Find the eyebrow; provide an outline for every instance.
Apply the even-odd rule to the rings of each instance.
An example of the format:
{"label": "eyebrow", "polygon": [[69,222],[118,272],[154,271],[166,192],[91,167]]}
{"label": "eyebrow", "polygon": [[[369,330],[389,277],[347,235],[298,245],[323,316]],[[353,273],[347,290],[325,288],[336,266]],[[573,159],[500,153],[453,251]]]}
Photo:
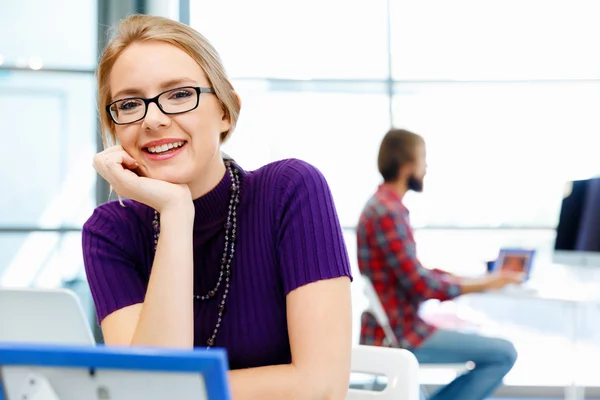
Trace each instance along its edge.
{"label": "eyebrow", "polygon": [[[160,84],[159,87],[161,91],[166,90],[180,86],[190,85],[197,86],[197,81],[193,79],[185,77],[181,78],[171,79]],[[112,101],[115,101],[115,99],[121,99],[125,97],[138,96],[142,96],[142,90],[135,88],[127,88],[119,91],[114,95],[112,97]]]}

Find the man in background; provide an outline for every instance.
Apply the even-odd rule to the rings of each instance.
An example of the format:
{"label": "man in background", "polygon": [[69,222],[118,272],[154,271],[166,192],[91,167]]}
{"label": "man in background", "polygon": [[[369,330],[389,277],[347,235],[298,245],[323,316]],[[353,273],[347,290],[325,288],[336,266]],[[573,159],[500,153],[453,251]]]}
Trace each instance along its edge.
{"label": "man in background", "polygon": [[[436,328],[426,323],[418,316],[419,306],[428,299],[449,300],[463,294],[498,289],[510,284],[522,282],[523,275],[508,271],[503,271],[478,278],[461,278],[439,270],[424,269],[417,257],[415,241],[409,219],[409,213],[403,203],[404,196],[410,190],[422,192],[426,170],[426,151],[424,139],[416,134],[405,130],[393,129],[386,134],[381,144],[378,159],[378,167],[384,181],[367,203],[361,215],[357,229],[358,264],[361,274],[370,279],[387,314],[393,331],[400,346],[413,352],[420,363],[465,363],[471,360],[476,365],[474,369],[463,374],[431,396],[430,400],[482,400],[491,395],[515,363],[517,356],[514,346],[506,340]],[[386,335],[372,315],[364,314],[362,319],[361,344],[382,346]]]}

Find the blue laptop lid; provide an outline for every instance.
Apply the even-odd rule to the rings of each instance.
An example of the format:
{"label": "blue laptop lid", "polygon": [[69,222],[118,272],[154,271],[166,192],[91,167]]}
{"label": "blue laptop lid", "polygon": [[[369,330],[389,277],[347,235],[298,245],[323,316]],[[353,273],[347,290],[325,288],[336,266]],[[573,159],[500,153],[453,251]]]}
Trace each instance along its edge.
{"label": "blue laptop lid", "polygon": [[[216,348],[210,350],[200,349],[187,351],[183,350],[170,350],[158,348],[124,347],[109,347],[101,346],[91,347],[19,344],[15,343],[0,343],[0,366],[23,366],[101,369],[167,372],[199,373],[204,377],[208,399],[231,399],[227,381],[228,362],[225,350]],[[0,400],[3,397],[0,389]]]}

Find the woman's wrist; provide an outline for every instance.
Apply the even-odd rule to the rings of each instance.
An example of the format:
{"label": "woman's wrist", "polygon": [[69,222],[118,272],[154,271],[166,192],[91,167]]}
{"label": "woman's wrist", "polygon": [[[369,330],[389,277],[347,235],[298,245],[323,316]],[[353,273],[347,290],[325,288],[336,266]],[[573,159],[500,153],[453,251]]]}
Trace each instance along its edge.
{"label": "woman's wrist", "polygon": [[165,207],[160,214],[160,220],[161,226],[175,222],[178,224],[189,222],[192,226],[195,214],[195,211],[193,203],[191,200],[184,201],[174,202]]}

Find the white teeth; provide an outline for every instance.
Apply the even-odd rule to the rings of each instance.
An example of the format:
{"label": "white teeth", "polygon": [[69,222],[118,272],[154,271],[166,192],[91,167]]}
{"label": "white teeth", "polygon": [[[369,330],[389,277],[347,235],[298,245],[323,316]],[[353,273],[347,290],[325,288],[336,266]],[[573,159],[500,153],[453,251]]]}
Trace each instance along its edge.
{"label": "white teeth", "polygon": [[164,144],[159,146],[149,147],[148,150],[151,153],[161,153],[171,149],[180,147],[186,142],[183,141],[179,142],[175,142],[167,144]]}

